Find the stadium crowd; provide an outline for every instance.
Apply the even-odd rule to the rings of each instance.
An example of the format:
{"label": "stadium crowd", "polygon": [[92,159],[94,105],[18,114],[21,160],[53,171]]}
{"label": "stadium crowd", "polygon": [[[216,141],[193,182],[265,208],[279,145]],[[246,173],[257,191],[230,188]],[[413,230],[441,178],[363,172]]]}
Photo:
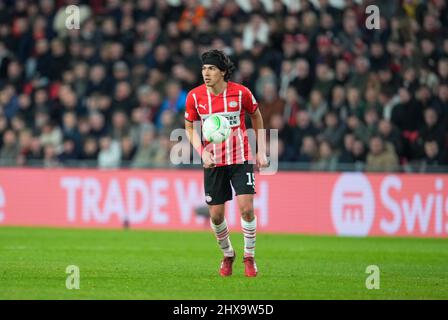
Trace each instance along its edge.
{"label": "stadium crowd", "polygon": [[[448,101],[448,3],[443,0],[352,1],[304,0],[125,0],[55,1],[0,0],[0,164],[4,166],[26,166],[38,163],[47,167],[68,166],[83,163],[104,168],[126,166],[139,168],[169,164],[170,134],[173,129],[182,128],[186,92],[202,83],[200,54],[210,48],[223,49],[238,67],[231,80],[245,84],[256,95],[267,129],[279,129],[279,160],[285,162],[302,163],[316,170],[335,170],[346,164],[361,171],[397,170],[399,165],[418,171],[426,171],[447,165]],[[380,29],[367,30],[365,7],[375,3],[380,9]],[[80,29],[67,29],[65,5],[78,4],[80,11]]]}

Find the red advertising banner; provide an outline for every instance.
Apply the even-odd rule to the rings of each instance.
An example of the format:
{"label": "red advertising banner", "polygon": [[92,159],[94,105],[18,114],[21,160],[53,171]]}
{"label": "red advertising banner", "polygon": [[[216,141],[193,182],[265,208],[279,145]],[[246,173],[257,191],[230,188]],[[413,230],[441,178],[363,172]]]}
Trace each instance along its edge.
{"label": "red advertising banner", "polygon": [[[255,212],[258,218],[258,231],[263,232],[275,232],[356,236],[393,236],[448,237],[448,175],[369,174],[352,173],[280,172],[271,176],[256,175]],[[202,171],[190,170],[99,170],[55,169],[0,169],[0,225],[112,228],[120,228],[126,220],[132,228],[147,229],[196,230],[209,230],[208,219],[195,214],[194,209],[205,205],[202,175]],[[230,229],[239,230],[240,219],[236,201],[227,202],[226,213]]]}

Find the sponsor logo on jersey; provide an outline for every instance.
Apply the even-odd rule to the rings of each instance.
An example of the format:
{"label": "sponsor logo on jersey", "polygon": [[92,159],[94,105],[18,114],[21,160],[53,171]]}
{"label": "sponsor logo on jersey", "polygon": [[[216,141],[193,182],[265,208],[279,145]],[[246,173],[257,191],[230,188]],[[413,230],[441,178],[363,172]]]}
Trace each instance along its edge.
{"label": "sponsor logo on jersey", "polygon": [[[230,127],[239,127],[240,125],[240,114],[239,109],[238,111],[226,112],[228,113],[223,112],[217,113],[212,113],[214,114],[218,114],[227,118],[228,122],[229,120]],[[204,121],[212,114],[200,114],[202,121]]]}

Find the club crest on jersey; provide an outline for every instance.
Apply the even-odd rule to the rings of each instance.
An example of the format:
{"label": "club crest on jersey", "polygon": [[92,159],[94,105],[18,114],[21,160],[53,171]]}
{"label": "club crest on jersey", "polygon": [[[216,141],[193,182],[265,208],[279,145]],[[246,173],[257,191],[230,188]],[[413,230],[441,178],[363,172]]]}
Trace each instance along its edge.
{"label": "club crest on jersey", "polygon": [[229,103],[229,107],[233,108],[238,107],[238,103],[236,101],[232,101]]}

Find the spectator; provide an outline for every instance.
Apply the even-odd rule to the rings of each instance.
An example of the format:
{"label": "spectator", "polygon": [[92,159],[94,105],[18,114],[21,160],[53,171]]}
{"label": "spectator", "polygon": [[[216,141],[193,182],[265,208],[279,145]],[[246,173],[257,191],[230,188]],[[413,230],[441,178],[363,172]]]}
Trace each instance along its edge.
{"label": "spectator", "polygon": [[313,124],[316,128],[322,128],[323,126],[323,118],[326,113],[328,108],[325,100],[322,94],[319,90],[312,90],[310,96],[310,100],[308,104],[307,105],[307,109]]}
{"label": "spectator", "polygon": [[392,112],[395,107],[396,106],[400,103],[401,99],[399,95],[397,94],[394,95],[392,90],[391,90],[387,88],[383,88],[380,93],[379,96],[379,100],[380,104],[382,107],[382,117],[387,120],[391,121],[392,117]]}
{"label": "spectator", "polygon": [[11,127],[16,133],[20,133],[22,131],[26,128],[26,125],[24,120],[22,117],[15,115],[11,120]]}
{"label": "spectator", "polygon": [[419,137],[425,141],[432,140],[437,141],[439,148],[443,148],[444,142],[444,129],[437,112],[434,108],[430,107],[424,110],[424,122],[423,126],[419,130]]}
{"label": "spectator", "polygon": [[131,162],[134,157],[136,152],[136,148],[130,136],[125,136],[121,138],[121,162],[124,167],[129,167]]}
{"label": "spectator", "polygon": [[383,45],[380,41],[376,40],[370,44],[370,51],[369,49],[370,56],[369,61],[370,59],[370,67],[374,70],[378,70],[384,67],[389,65],[389,60],[390,58]]}
{"label": "spectator", "polygon": [[301,105],[297,91],[292,87],[288,87],[286,91],[285,98],[285,104],[283,116],[284,120],[288,126],[294,126],[296,125],[297,115],[298,111],[301,109]]}
{"label": "spectator", "polygon": [[393,108],[391,119],[393,124],[397,126],[401,131],[415,131],[418,127],[421,122],[421,115],[416,103],[411,94],[408,90],[404,88],[400,88],[399,93],[400,103]]}
{"label": "spectator", "polygon": [[30,96],[22,93],[18,97],[18,108],[17,115],[24,119],[26,127],[31,128],[34,126],[34,111],[32,107],[32,101]]}
{"label": "spectator", "polygon": [[379,116],[376,109],[372,107],[368,109],[367,109],[364,114],[364,121],[366,125],[367,137],[370,141],[370,137],[371,137],[378,134],[378,130]]}
{"label": "spectator", "polygon": [[152,130],[148,130],[142,134],[140,143],[136,153],[133,159],[131,166],[135,168],[143,168],[152,166],[154,163],[154,156],[157,151],[157,147],[155,143],[155,132]]}
{"label": "spectator", "polygon": [[86,93],[89,97],[92,93],[100,92],[98,93],[106,93],[110,91],[111,85],[108,81],[106,77],[106,71],[104,66],[100,64],[98,64],[91,67],[89,75],[89,80],[87,86]]}
{"label": "spectator", "polygon": [[[279,161],[294,161],[294,154],[295,150],[293,146],[292,137],[291,127],[284,122],[281,114],[273,114],[270,120],[269,128],[272,129],[277,130],[278,136],[279,151],[278,155],[279,157]],[[269,133],[266,139],[270,141],[271,137]]]}
{"label": "spectator", "polygon": [[20,92],[24,86],[25,80],[24,74],[23,67],[20,62],[16,60],[13,60],[8,63],[7,68],[7,76],[9,84],[13,85],[13,86],[16,91],[16,92]]}
{"label": "spectator", "polygon": [[322,132],[317,138],[321,141],[326,141],[330,143],[330,145],[336,148],[342,145],[343,136],[344,136],[346,129],[345,124],[341,123],[338,117],[335,112],[329,111],[325,116],[324,124],[325,124],[324,128]]}
{"label": "spectator", "polygon": [[120,166],[121,154],[120,146],[118,142],[112,139],[108,136],[100,137],[100,150],[98,154],[98,168],[117,168]]}
{"label": "spectator", "polygon": [[366,149],[364,144],[361,140],[357,139],[356,138],[353,144],[352,153],[352,154],[354,161],[356,170],[362,170],[364,169],[366,164],[367,154]]}
{"label": "spectator", "polygon": [[114,141],[115,140],[120,141],[124,136],[128,136],[130,133],[130,128],[128,124],[129,123],[127,117],[126,113],[121,110],[118,110],[113,113],[112,118],[112,127],[110,135]]}
{"label": "spectator", "polygon": [[259,69],[258,74],[258,78],[255,84],[255,96],[259,96],[260,97],[265,98],[264,95],[265,85],[269,83],[275,87],[276,85],[276,77],[272,69],[268,67],[264,66]]}
{"label": "spectator", "polygon": [[166,86],[166,98],[161,105],[158,117],[156,121],[156,125],[159,129],[161,126],[161,118],[163,113],[168,110],[176,114],[181,111],[185,109],[185,104],[187,93],[180,87],[179,83],[175,82],[169,82]]}
{"label": "spectator", "polygon": [[337,168],[337,155],[335,154],[331,145],[328,141],[324,140],[319,143],[318,152],[318,156],[314,163],[313,161],[311,168],[314,170],[323,171],[335,171]]}
{"label": "spectator", "polygon": [[44,123],[42,130],[42,132],[40,136],[41,143],[43,147],[49,145],[53,146],[55,152],[57,153],[60,149],[62,145],[62,133],[59,127],[56,127],[54,123],[49,122],[45,124]]}
{"label": "spectator", "polygon": [[244,59],[240,59],[238,69],[236,72],[237,76],[237,81],[249,88],[253,93],[255,90],[256,76],[254,63],[249,59],[243,58]]}
{"label": "spectator", "polygon": [[350,86],[354,87],[359,90],[357,91],[364,92],[367,86],[367,84],[369,76],[370,64],[366,56],[360,56],[355,59],[355,70],[348,83]]}
{"label": "spectator", "polygon": [[297,114],[297,122],[296,126],[292,128],[293,137],[292,140],[297,152],[301,149],[302,145],[302,141],[305,136],[310,136],[315,137],[319,133],[319,129],[316,128],[311,121],[310,116],[308,111],[304,110],[300,110]]}
{"label": "spectator", "polygon": [[400,81],[395,74],[391,71],[390,67],[385,65],[378,69],[378,77],[381,87],[386,87],[390,89],[395,92],[399,87],[400,83]]}
{"label": "spectator", "polygon": [[71,139],[74,143],[75,145],[75,149],[76,149],[78,153],[81,149],[81,135],[76,125],[78,120],[76,114],[73,112],[67,112],[63,115],[62,132],[63,137]]}
{"label": "spectator", "polygon": [[334,74],[327,64],[323,63],[319,63],[316,68],[316,80],[314,84],[313,90],[315,90],[319,91],[324,99],[327,99],[329,96],[332,88],[334,84]]}
{"label": "spectator", "polygon": [[448,58],[443,58],[438,61],[437,74],[438,72],[439,81],[442,83],[448,83]]}
{"label": "spectator", "polygon": [[98,157],[98,151],[99,153],[97,141],[98,140],[93,137],[87,137],[84,142],[81,157],[81,159],[86,161],[90,163],[89,166],[96,166],[96,162]]}
{"label": "spectator", "polygon": [[120,80],[116,85],[112,102],[112,110],[121,110],[125,112],[130,115],[133,108],[137,107],[137,102],[132,91],[132,89],[129,83],[125,81]]}
{"label": "spectator", "polygon": [[43,152],[42,147],[39,136],[32,136],[29,149],[28,151],[24,150],[25,151],[24,156],[25,154],[24,164],[31,166],[34,165],[43,159]]}
{"label": "spectator", "polygon": [[112,71],[113,78],[116,83],[121,81],[128,82],[130,81],[130,71],[128,65],[123,61],[118,61],[114,63],[113,68],[113,73]]}
{"label": "spectator", "polygon": [[435,99],[433,107],[439,112],[441,123],[445,131],[448,131],[448,82],[446,83],[442,83],[439,85],[437,97]]}
{"label": "spectator", "polygon": [[437,141],[428,140],[424,144],[424,156],[420,163],[420,171],[425,172],[440,172],[441,170],[445,171],[447,169],[442,167],[448,165],[446,154],[445,150],[439,148]]}
{"label": "spectator", "polygon": [[397,156],[393,147],[390,143],[385,142],[380,136],[372,136],[369,141],[369,148],[370,150],[367,156],[366,169],[368,171],[392,171],[397,170],[398,166],[398,160]]}
{"label": "spectator", "polygon": [[346,111],[348,116],[354,115],[360,119],[364,119],[365,105],[361,98],[360,90],[358,88],[354,87],[349,87],[347,90],[347,109]]}
{"label": "spectator", "polygon": [[296,62],[296,77],[291,81],[290,85],[296,89],[300,96],[303,100],[307,100],[311,91],[313,82],[314,81],[310,72],[310,68],[309,64],[306,60],[302,59],[298,59]]}
{"label": "spectator", "polygon": [[392,124],[391,122],[385,119],[381,119],[378,125],[378,134],[382,137],[385,142],[387,142],[391,143],[396,151],[398,156],[401,157],[403,156],[403,147],[401,138],[400,133]]}
{"label": "spectator", "polygon": [[66,51],[64,44],[59,38],[51,40],[50,47],[50,54],[49,56],[51,60],[51,67],[48,75],[49,75],[50,80],[60,80],[61,75],[63,72],[69,65],[69,58]]}
{"label": "spectator", "polygon": [[155,126],[150,122],[147,121],[145,117],[145,110],[142,108],[135,108],[132,113],[130,133],[131,138],[135,145],[139,145],[143,133],[149,130],[155,130]]}
{"label": "spectator", "polygon": [[403,75],[403,86],[409,90],[410,92],[414,92],[418,89],[419,85],[419,83],[417,77],[417,73],[414,67],[409,67],[404,70]]}
{"label": "spectator", "polygon": [[341,120],[345,121],[348,116],[348,107],[346,103],[346,92],[343,86],[339,85],[335,85],[332,89],[331,94],[331,96],[329,100],[329,109],[330,109],[335,112],[339,116]]}
{"label": "spectator", "polygon": [[263,117],[264,125],[265,129],[270,129],[270,125],[272,116],[277,114],[279,115],[283,115],[285,106],[285,102],[278,96],[278,91],[275,86],[272,82],[268,82],[264,84],[263,90],[263,94],[259,102],[259,107]]}
{"label": "spectator", "polygon": [[79,62],[74,64],[73,73],[74,71],[74,78],[73,85],[74,91],[77,97],[81,97],[85,96],[87,91],[88,73],[89,68],[86,62]]}
{"label": "spectator", "polygon": [[32,133],[30,130],[26,129],[22,131],[21,131],[19,135],[19,152],[16,163],[20,166],[23,166],[27,164],[27,155],[29,154],[31,150],[32,138]]}
{"label": "spectator", "polygon": [[267,44],[269,39],[269,25],[263,20],[262,16],[258,14],[254,14],[251,18],[249,23],[245,27],[243,31],[243,46],[245,50],[251,50],[256,42],[259,42],[263,44]]}
{"label": "spectator", "polygon": [[379,102],[379,91],[377,88],[373,87],[368,87],[366,90],[364,99],[365,101],[365,106],[366,110],[370,109],[374,109],[376,113],[377,117],[381,118],[380,113],[381,115],[381,106]]}
{"label": "spectator", "polygon": [[297,52],[297,59],[303,59],[309,62],[310,65],[313,69],[315,65],[316,58],[312,49],[310,38],[304,34],[298,33],[300,34],[296,34],[294,38],[295,40]]}
{"label": "spectator", "polygon": [[283,59],[286,60],[292,60],[296,58],[297,58],[298,54],[295,41],[296,41],[293,35],[285,35],[283,40],[282,43]]}
{"label": "spectator", "polygon": [[99,140],[99,139],[107,134],[107,128],[103,114],[102,114],[98,112],[94,112],[89,116],[88,120],[89,128],[90,128],[88,133],[92,136]]}
{"label": "spectator", "polygon": [[57,152],[54,146],[50,144],[48,144],[43,147],[44,148],[43,161],[43,166],[46,168],[53,168],[58,167],[60,166],[60,162],[58,161]]}
{"label": "spectator", "polygon": [[149,66],[159,70],[162,74],[169,74],[172,64],[172,59],[170,55],[170,51],[166,45],[160,44],[154,50],[153,60],[155,61]]}
{"label": "spectator", "polygon": [[317,145],[315,139],[311,136],[305,136],[303,139],[300,150],[296,157],[296,161],[303,164],[304,163],[309,164],[313,162],[317,159],[318,154]]}
{"label": "spectator", "polygon": [[75,164],[74,160],[78,160],[79,157],[75,142],[73,139],[69,138],[65,138],[63,142],[62,152],[58,155],[58,159],[61,164],[66,165],[74,166]]}
{"label": "spectator", "polygon": [[189,24],[191,24],[195,27],[197,27],[206,15],[206,9],[202,6],[198,0],[186,0],[185,3],[185,8],[182,13],[179,22],[178,27],[181,32],[185,32],[190,29]]}
{"label": "spectator", "polygon": [[345,86],[348,82],[350,78],[350,67],[347,61],[343,59],[339,59],[336,61],[335,72],[335,84],[339,86]]}
{"label": "spectator", "polygon": [[155,144],[155,151],[154,156],[152,160],[152,164],[155,166],[162,167],[160,166],[165,166],[170,163],[170,157],[169,159],[170,153],[171,143],[168,134],[161,134]]}
{"label": "spectator", "polygon": [[0,150],[0,162],[2,166],[15,166],[16,164],[17,158],[19,154],[19,150],[17,144],[16,138],[16,134],[11,130],[6,130],[3,135],[3,142],[2,147]]}

